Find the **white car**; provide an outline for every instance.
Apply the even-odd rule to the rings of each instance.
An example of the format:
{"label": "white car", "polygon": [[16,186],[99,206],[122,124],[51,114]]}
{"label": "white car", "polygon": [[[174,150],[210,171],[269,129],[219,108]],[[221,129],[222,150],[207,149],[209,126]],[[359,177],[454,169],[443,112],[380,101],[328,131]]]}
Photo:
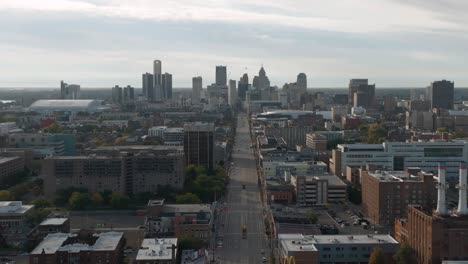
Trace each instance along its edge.
{"label": "white car", "polygon": [[268,262],[267,261],[266,257],[262,257],[262,262],[264,263]]}

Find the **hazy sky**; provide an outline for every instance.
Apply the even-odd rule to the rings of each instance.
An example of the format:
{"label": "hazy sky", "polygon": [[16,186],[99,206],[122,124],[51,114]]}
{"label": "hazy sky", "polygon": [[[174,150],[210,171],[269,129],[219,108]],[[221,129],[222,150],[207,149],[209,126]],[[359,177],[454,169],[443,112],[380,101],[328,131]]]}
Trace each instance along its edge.
{"label": "hazy sky", "polygon": [[294,81],[299,72],[307,73],[309,87],[345,87],[349,78],[367,78],[381,87],[426,86],[430,81],[443,78],[454,80],[457,86],[468,86],[468,0],[238,0],[0,0],[0,87],[30,87],[59,86],[60,79],[87,87],[109,87],[115,84],[141,86],[141,73],[152,70],[152,60],[159,59],[163,61],[163,70],[172,73],[175,87],[191,87],[191,77],[201,75],[205,86],[214,80],[215,65],[227,65],[230,79],[238,79],[245,71],[252,78],[263,64],[273,85]]}

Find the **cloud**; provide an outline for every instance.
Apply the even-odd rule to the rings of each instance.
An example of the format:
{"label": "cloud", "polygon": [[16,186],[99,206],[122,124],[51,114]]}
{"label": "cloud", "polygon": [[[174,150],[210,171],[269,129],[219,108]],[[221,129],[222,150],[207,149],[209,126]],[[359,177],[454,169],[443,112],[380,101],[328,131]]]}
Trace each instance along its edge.
{"label": "cloud", "polygon": [[0,1],[0,10],[5,10],[19,12],[63,12],[78,13],[95,16],[106,16],[140,20],[168,21],[217,22],[241,24],[259,24],[266,27],[275,26],[292,27],[313,30],[366,33],[372,32],[418,31],[447,30],[458,31],[465,30],[464,25],[451,21],[445,20],[430,10],[418,8],[412,5],[406,5],[394,0],[330,0],[326,1],[318,0],[313,1],[309,0],[282,1],[266,0],[252,2],[245,0],[166,0],[162,1],[146,0],[101,0],[97,1],[71,0],[44,0],[40,1],[20,0],[13,1]]}
{"label": "cloud", "polygon": [[443,55],[432,52],[424,51],[415,51],[409,53],[409,57],[413,59],[420,60],[420,61],[433,62],[448,61],[449,59],[448,57]]}

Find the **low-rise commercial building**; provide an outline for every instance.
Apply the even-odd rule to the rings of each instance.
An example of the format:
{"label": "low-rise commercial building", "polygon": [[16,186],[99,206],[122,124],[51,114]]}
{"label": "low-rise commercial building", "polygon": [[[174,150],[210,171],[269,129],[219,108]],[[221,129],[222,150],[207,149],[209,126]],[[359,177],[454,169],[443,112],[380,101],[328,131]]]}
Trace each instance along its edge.
{"label": "low-rise commercial building", "polygon": [[329,203],[337,203],[346,201],[346,184],[337,176],[328,174],[324,175],[296,175],[292,174],[290,180],[294,190],[297,205],[303,206],[318,205],[323,205]]}
{"label": "low-rise commercial building", "polygon": [[33,209],[34,205],[25,205],[20,201],[5,201],[0,203],[0,223],[1,233],[8,243],[14,243],[23,239],[24,239],[28,231],[25,222],[26,217]]}
{"label": "low-rise commercial building", "polygon": [[136,264],[172,264],[176,263],[177,253],[177,238],[149,238],[143,240],[140,248],[138,251],[136,258]]}
{"label": "low-rise commercial building", "polygon": [[381,247],[385,255],[390,258],[398,250],[399,246],[398,242],[389,235],[312,235],[308,236],[300,234],[283,234],[278,236],[278,239],[280,259],[287,258],[294,258],[296,264],[341,263],[368,263],[371,254],[375,247]]}
{"label": "low-rise commercial building", "polygon": [[123,232],[106,232],[108,233],[93,234],[92,236],[88,236],[86,240],[81,239],[78,235],[66,233],[55,233],[47,235],[34,250],[30,253],[29,258],[31,264],[44,264],[63,263],[67,264],[78,263],[119,263],[121,260],[121,252],[125,243],[124,241]]}
{"label": "low-rise commercial building", "polygon": [[146,236],[149,237],[190,237],[200,239],[204,241],[209,241],[211,234],[211,228],[213,215],[210,204],[165,204],[163,200],[152,200],[147,204],[148,214],[145,224]]}
{"label": "low-rise commercial building", "polygon": [[29,236],[31,238],[36,240],[40,239],[41,240],[47,236],[48,234],[55,233],[69,233],[70,231],[70,222],[68,218],[47,218],[39,224],[36,228],[32,230]]}
{"label": "low-rise commercial building", "polygon": [[268,161],[264,160],[262,163],[265,177],[269,178],[270,177],[280,177],[284,176],[285,172],[288,172],[292,174],[301,175],[313,174],[314,175],[324,175],[327,171],[327,166],[324,162],[318,161],[292,161],[276,160]]}
{"label": "low-rise commercial building", "polygon": [[362,171],[362,212],[372,223],[387,226],[393,226],[395,219],[406,217],[407,213],[407,208],[409,204],[419,204],[428,208],[435,208],[437,196],[436,187],[436,182],[433,174],[421,172],[419,168],[408,168],[407,171],[376,171],[372,172],[366,171]]}

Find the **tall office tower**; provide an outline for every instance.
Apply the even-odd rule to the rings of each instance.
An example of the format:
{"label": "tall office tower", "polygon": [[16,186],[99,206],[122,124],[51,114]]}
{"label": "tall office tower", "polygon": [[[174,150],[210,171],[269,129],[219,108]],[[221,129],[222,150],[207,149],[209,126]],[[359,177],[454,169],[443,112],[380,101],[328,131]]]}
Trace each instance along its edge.
{"label": "tall office tower", "polygon": [[214,82],[218,85],[226,85],[227,81],[227,73],[226,66],[216,66],[216,82]]}
{"label": "tall office tower", "polygon": [[305,93],[307,90],[307,77],[305,73],[299,73],[297,77],[297,80],[296,85],[297,83],[297,88],[303,93]]}
{"label": "tall office tower", "polygon": [[207,168],[212,169],[214,166],[214,123],[205,123],[197,122],[195,123],[186,123],[184,126],[184,150],[186,162],[186,165],[191,165],[204,166]]}
{"label": "tall office tower", "polygon": [[162,76],[162,99],[172,99],[172,74],[166,73],[165,72]]}
{"label": "tall office tower", "polygon": [[150,73],[146,73],[142,75],[142,80],[143,94],[146,99],[151,101],[154,100],[155,100],[154,89],[154,78],[153,74]]}
{"label": "tall office tower", "polygon": [[441,81],[436,81],[431,84],[427,89],[427,98],[431,103],[431,108],[453,109],[454,99],[454,82],[443,80]]}
{"label": "tall office tower", "polygon": [[61,99],[70,99],[75,100],[79,99],[80,93],[80,85],[72,84],[68,84],[64,82],[63,83],[63,79],[60,83]]}
{"label": "tall office tower", "polygon": [[66,84],[62,79],[60,82],[60,89],[61,95],[61,99],[64,99],[64,96],[66,93],[67,82]]}
{"label": "tall office tower", "polygon": [[[349,103],[353,106],[358,106],[363,107],[367,109],[375,107],[375,84],[371,85],[368,84],[368,79],[351,79],[349,85]],[[360,99],[359,103],[360,105],[356,105],[355,97]]]}
{"label": "tall office tower", "polygon": [[192,80],[192,104],[196,105],[200,104],[200,101],[202,89],[202,77],[200,76],[196,77],[193,77]]}
{"label": "tall office tower", "polygon": [[270,82],[263,67],[263,65],[259,71],[259,75],[254,77],[253,81],[253,85],[256,89],[260,91],[261,96],[261,100],[271,100]]}
{"label": "tall office tower", "polygon": [[234,80],[229,80],[228,93],[228,103],[231,107],[235,105],[237,100],[237,94],[236,85],[236,81]]}
{"label": "tall office tower", "polygon": [[242,77],[240,79],[238,83],[238,97],[241,101],[245,101],[245,96],[248,89],[249,83],[248,73],[244,73]]}
{"label": "tall office tower", "polygon": [[113,103],[118,104],[122,103],[123,99],[123,97],[122,88],[117,85],[112,88],[112,99]]}
{"label": "tall office tower", "polygon": [[123,90],[123,97],[124,101],[130,101],[135,99],[134,94],[134,88],[129,85],[127,85]]}
{"label": "tall office tower", "polygon": [[162,88],[162,62],[159,60],[154,60],[153,65],[153,78],[154,82],[153,86],[154,92],[154,100],[161,100],[165,97],[163,97],[164,94]]}

